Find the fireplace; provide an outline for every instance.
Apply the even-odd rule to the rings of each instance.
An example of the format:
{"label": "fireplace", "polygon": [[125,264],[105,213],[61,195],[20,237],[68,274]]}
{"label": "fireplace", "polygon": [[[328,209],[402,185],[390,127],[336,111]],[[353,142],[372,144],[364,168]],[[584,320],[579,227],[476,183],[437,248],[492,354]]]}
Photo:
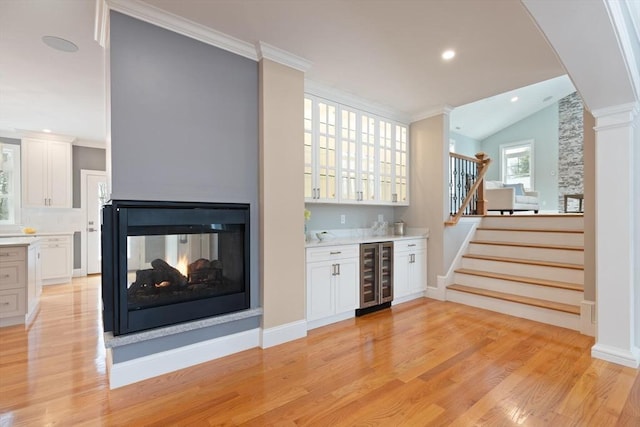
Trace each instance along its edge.
{"label": "fireplace", "polygon": [[103,207],[102,238],[102,283],[104,328],[115,336],[249,309],[249,205],[243,204],[130,201],[116,200]]}

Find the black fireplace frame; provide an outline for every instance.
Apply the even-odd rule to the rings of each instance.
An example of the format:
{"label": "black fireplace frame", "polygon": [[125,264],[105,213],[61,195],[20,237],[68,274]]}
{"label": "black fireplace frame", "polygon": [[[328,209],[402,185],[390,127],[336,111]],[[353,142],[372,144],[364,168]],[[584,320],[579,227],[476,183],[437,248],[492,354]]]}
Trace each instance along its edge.
{"label": "black fireplace frame", "polygon": [[[105,332],[111,331],[116,336],[225,314],[250,308],[250,204],[154,201],[113,200],[102,208],[102,280],[103,320]],[[244,224],[244,291],[197,300],[179,302],[168,305],[138,310],[129,310],[127,303],[127,240],[130,230],[140,230],[146,227],[179,227],[183,229],[204,224],[240,224]]]}

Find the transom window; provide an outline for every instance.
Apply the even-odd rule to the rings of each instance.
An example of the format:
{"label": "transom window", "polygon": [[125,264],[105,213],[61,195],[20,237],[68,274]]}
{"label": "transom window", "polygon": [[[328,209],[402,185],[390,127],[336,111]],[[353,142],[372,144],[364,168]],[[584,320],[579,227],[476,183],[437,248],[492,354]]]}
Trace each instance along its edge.
{"label": "transom window", "polygon": [[533,154],[533,140],[519,142],[508,144],[500,145],[501,155],[501,169],[502,181],[507,184],[513,184],[520,183],[524,185],[525,189],[532,190],[534,185],[533,168],[534,157]]}

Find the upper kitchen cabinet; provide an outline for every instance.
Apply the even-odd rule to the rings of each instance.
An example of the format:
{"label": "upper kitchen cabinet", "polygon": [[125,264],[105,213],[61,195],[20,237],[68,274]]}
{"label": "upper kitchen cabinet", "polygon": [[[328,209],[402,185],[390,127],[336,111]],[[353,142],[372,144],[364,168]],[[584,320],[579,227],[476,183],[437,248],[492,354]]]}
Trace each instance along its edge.
{"label": "upper kitchen cabinet", "polygon": [[22,139],[22,195],[23,207],[41,207],[72,208],[72,147],[70,143],[57,141],[38,139],[26,139]]}
{"label": "upper kitchen cabinet", "polygon": [[305,113],[304,117],[305,141],[305,202],[381,205],[409,205],[408,165],[409,159],[407,126],[346,106],[335,103],[310,95],[305,95]]}
{"label": "upper kitchen cabinet", "polygon": [[337,202],[337,128],[336,123],[337,105],[321,100],[305,97],[304,124],[304,184],[305,200],[309,202]]}

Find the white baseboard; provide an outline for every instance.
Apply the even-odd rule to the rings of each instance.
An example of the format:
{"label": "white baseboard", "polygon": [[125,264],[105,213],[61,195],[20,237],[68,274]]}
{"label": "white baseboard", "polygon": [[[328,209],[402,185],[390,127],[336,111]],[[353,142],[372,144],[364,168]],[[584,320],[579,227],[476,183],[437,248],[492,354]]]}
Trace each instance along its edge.
{"label": "white baseboard", "polygon": [[260,329],[257,328],[235,334],[209,340],[162,352],[118,363],[112,363],[108,356],[109,370],[109,381],[110,389],[113,389],[202,363],[252,348],[258,347],[260,342]]}
{"label": "white baseboard", "polygon": [[301,338],[306,337],[307,333],[307,324],[306,320],[302,320],[294,322],[262,330],[261,341],[261,348],[267,348],[291,341]]}
{"label": "white baseboard", "polygon": [[309,330],[324,326],[341,321],[355,317],[355,310],[351,311],[334,315],[328,317],[307,322],[307,330]]}
{"label": "white baseboard", "polygon": [[580,306],[580,320],[581,318],[580,332],[585,335],[591,336],[595,336],[596,327],[595,310],[595,301],[583,300]]}
{"label": "white baseboard", "polygon": [[591,350],[592,357],[632,368],[636,368],[640,367],[640,349],[634,347],[631,350],[623,349],[602,344],[596,343]]}
{"label": "white baseboard", "polygon": [[426,291],[424,291],[420,292],[414,293],[397,298],[394,295],[394,298],[392,302],[392,306],[406,302],[425,297],[426,295]]}
{"label": "white baseboard", "polygon": [[426,297],[442,301],[446,301],[446,287],[445,283],[444,276],[437,276],[438,283],[438,287],[432,287],[428,286],[425,293]]}

